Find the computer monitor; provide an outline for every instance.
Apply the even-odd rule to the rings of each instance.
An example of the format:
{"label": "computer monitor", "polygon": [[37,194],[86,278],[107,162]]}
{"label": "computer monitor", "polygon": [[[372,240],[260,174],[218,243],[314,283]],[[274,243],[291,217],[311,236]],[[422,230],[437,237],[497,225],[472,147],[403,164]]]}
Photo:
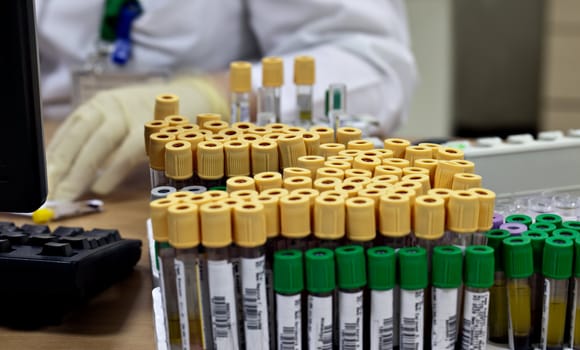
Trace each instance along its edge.
{"label": "computer monitor", "polygon": [[45,161],[41,117],[41,105],[39,89],[38,54],[36,42],[34,0],[1,0],[0,5],[0,33],[3,33],[0,45],[0,187],[0,212],[31,212],[38,208],[45,201],[47,193]]}

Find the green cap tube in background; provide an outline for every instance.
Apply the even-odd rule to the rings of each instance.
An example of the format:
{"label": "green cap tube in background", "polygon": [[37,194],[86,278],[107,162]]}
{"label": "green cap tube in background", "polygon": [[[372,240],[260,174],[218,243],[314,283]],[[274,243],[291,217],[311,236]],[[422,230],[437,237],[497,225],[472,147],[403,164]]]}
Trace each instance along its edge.
{"label": "green cap tube in background", "polygon": [[367,250],[368,272],[368,288],[375,290],[389,290],[395,287],[396,279],[396,253],[393,248],[385,246],[378,246]]}
{"label": "green cap tube in background", "polygon": [[574,276],[576,277],[580,277],[580,239],[576,239],[574,243],[575,248],[575,252],[576,260],[575,258]]}
{"label": "green cap tube in background", "polygon": [[439,288],[456,288],[461,287],[463,275],[463,253],[461,249],[455,246],[438,246],[433,249],[432,262],[432,286]]}
{"label": "green cap tube in background", "polygon": [[542,272],[545,277],[558,280],[567,279],[572,276],[574,253],[574,241],[569,239],[557,237],[549,237],[545,242],[543,256],[543,265]]}
{"label": "green cap tube in background", "polygon": [[495,263],[495,271],[504,271],[503,254],[502,255],[503,250],[502,246],[503,244],[503,240],[511,236],[510,232],[506,230],[500,229],[493,229],[486,232],[487,245],[494,249]]}
{"label": "green cap tube in background", "polygon": [[366,271],[364,250],[361,246],[353,245],[347,245],[335,249],[338,276],[337,277],[338,285],[340,289],[356,289],[364,287],[366,284]]}
{"label": "green cap tube in background", "polygon": [[529,228],[531,230],[537,231],[537,230],[546,232],[550,235],[556,229],[557,229],[556,225],[548,222],[537,222],[535,223],[530,225]]}
{"label": "green cap tube in background", "polygon": [[580,221],[566,221],[562,223],[562,228],[572,229],[578,231],[580,231]]}
{"label": "green cap tube in background", "polygon": [[513,214],[515,215],[510,215],[505,218],[505,222],[508,223],[520,223],[525,225],[529,227],[533,222],[533,219],[529,216],[522,214]]}
{"label": "green cap tube in background", "polygon": [[573,240],[580,238],[580,232],[576,230],[572,229],[564,228],[558,228],[552,232],[552,236],[554,237],[558,237],[565,238]]}
{"label": "green cap tube in background", "polygon": [[426,249],[419,247],[407,247],[399,249],[398,253],[399,269],[400,288],[406,290],[417,290],[426,288],[428,285],[428,267]]}
{"label": "green cap tube in background", "polygon": [[533,263],[533,251],[530,238],[524,237],[511,237],[503,240],[504,267],[507,278],[519,279],[520,278],[529,278],[533,273],[534,268]]}
{"label": "green cap tube in background", "polygon": [[522,233],[522,236],[529,238],[532,245],[533,255],[534,273],[542,273],[542,266],[544,246],[544,242],[549,236],[548,232],[543,231],[533,230],[529,230]]}
{"label": "green cap tube in background", "polygon": [[311,293],[328,293],[333,291],[336,286],[334,253],[332,250],[324,248],[315,248],[306,251],[305,256],[306,278],[306,289]]}
{"label": "green cap tube in background", "polygon": [[535,222],[538,223],[551,223],[555,225],[559,228],[562,226],[562,219],[559,215],[553,214],[541,214],[537,216],[536,215]]}
{"label": "green cap tube in background", "polygon": [[300,292],[304,289],[303,262],[303,254],[300,250],[291,249],[289,250],[282,250],[275,252],[274,256],[273,269],[274,289],[277,293],[288,294],[296,294]]}
{"label": "green cap tube in background", "polygon": [[494,282],[494,249],[488,246],[478,245],[474,245],[466,248],[465,253],[465,286],[472,288],[482,288],[486,289],[491,287]]}

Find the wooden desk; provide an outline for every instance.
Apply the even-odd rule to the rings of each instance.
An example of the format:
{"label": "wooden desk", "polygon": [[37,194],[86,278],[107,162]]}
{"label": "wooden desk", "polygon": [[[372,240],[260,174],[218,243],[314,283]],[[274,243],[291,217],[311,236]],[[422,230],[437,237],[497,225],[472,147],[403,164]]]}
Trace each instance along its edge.
{"label": "wooden desk", "polygon": [[[0,327],[0,350],[17,349],[35,350],[40,349],[73,349],[88,350],[129,349],[154,350],[154,331],[152,317],[151,291],[152,287],[146,235],[145,221],[148,216],[148,171],[145,164],[134,171],[121,188],[111,195],[103,198],[105,205],[102,213],[56,222],[49,225],[53,229],[60,225],[65,226],[79,226],[89,229],[97,227],[118,229],[124,238],[142,239],[143,243],[141,258],[134,271],[127,279],[103,292],[84,307],[69,315],[63,324],[32,331],[18,331]],[[18,225],[33,222],[29,219],[0,213],[0,221],[13,221]],[[52,134],[53,125],[47,125],[46,134]],[[38,291],[40,297],[43,291]]]}

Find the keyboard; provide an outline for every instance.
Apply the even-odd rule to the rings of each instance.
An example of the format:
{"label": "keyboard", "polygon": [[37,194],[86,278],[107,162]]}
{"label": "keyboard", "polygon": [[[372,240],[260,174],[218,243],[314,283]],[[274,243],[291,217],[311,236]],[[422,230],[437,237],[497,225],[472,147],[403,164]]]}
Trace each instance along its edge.
{"label": "keyboard", "polygon": [[48,325],[59,324],[67,313],[85,303],[100,292],[129,275],[141,257],[141,240],[123,239],[116,229],[98,229],[86,230],[81,227],[69,227],[61,226],[51,231],[47,225],[26,225],[18,226],[11,222],[0,222],[0,300],[3,304],[0,313],[0,324],[15,328],[32,329]]}

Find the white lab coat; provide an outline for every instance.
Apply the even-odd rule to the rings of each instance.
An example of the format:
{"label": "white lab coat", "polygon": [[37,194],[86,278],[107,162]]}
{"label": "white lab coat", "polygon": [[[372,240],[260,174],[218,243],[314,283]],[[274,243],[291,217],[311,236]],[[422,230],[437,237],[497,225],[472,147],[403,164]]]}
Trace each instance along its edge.
{"label": "white lab coat", "polygon": [[[205,72],[224,71],[231,61],[243,59],[258,62],[260,57],[270,55],[283,56],[285,64],[285,83],[282,94],[282,116],[295,115],[295,93],[292,79],[293,57],[300,54],[313,55],[316,60],[315,113],[319,114],[323,112],[324,91],[330,83],[346,83],[348,89],[347,110],[352,113],[368,113],[380,117],[383,133],[393,130],[405,116],[416,78],[416,69],[410,49],[404,5],[398,0],[156,0],[139,0],[145,12],[134,23],[132,37],[135,44],[132,59],[125,69],[144,68],[168,68],[174,71],[186,69]],[[42,97],[46,115],[65,115],[70,111],[71,69],[84,63],[94,50],[98,38],[104,0],[36,0],[38,36],[41,65]],[[254,87],[261,85],[261,66],[256,62],[253,72]]]}

